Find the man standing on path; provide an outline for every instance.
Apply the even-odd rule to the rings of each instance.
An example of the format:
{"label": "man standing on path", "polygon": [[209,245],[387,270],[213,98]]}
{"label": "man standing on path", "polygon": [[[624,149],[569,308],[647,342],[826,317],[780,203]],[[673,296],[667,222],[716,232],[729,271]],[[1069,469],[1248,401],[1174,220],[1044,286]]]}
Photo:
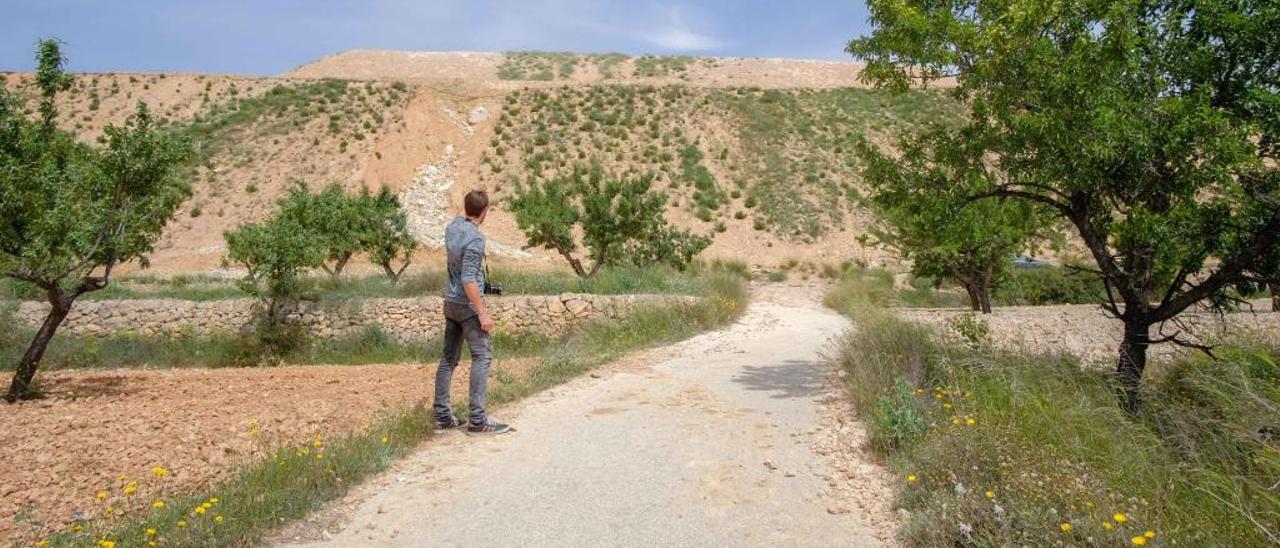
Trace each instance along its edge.
{"label": "man standing on path", "polygon": [[435,423],[438,429],[460,428],[464,425],[451,409],[450,390],[452,374],[460,359],[462,340],[467,341],[472,359],[470,378],[467,434],[477,435],[507,433],[510,428],[487,417],[484,406],[492,353],[490,336],[493,326],[483,295],[486,285],[484,264],[486,240],[479,228],[487,214],[489,203],[485,191],[473,190],[464,197],[464,216],[455,217],[446,227],[445,240],[447,255],[448,284],[443,293],[445,324],[443,354],[436,373],[434,404]]}

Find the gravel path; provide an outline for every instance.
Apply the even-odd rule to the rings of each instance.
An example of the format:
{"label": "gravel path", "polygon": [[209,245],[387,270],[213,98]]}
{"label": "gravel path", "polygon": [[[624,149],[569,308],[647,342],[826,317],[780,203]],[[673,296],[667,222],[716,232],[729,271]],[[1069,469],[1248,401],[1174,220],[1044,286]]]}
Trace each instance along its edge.
{"label": "gravel path", "polygon": [[[888,536],[885,515],[889,491],[870,463],[847,461],[849,445],[836,439],[853,421],[820,416],[832,398],[830,373],[821,353],[825,341],[849,327],[845,319],[804,299],[776,299],[754,303],[738,323],[655,352],[642,353],[502,411],[499,418],[511,420],[518,432],[481,440],[455,432],[443,433],[433,442],[309,521],[314,528],[286,530],[275,538],[297,541],[315,537],[315,546],[880,546]],[[879,482],[884,491],[856,497],[881,501],[877,505],[847,500],[850,484],[862,489]]]}

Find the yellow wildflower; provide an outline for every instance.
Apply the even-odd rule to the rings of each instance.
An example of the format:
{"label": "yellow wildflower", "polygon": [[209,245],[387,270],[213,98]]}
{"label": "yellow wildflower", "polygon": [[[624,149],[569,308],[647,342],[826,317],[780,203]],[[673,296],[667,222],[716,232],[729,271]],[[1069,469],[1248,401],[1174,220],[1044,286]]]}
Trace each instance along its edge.
{"label": "yellow wildflower", "polygon": [[386,436],[382,436],[381,441],[382,444],[387,444],[388,442],[388,437]]}
{"label": "yellow wildflower", "polygon": [[152,541],[150,541],[146,544],[149,546],[157,546],[156,542]]}
{"label": "yellow wildflower", "polygon": [[137,489],[136,482],[131,482],[125,486],[123,490],[126,495],[130,495],[136,493]]}
{"label": "yellow wildflower", "polygon": [[97,496],[98,500],[105,500],[108,495],[106,491],[98,491]]}
{"label": "yellow wildflower", "polygon": [[966,426],[967,425],[971,425],[969,426],[975,425],[976,421],[974,418],[970,417],[965,419]]}
{"label": "yellow wildflower", "polygon": [[180,528],[184,528],[187,526],[187,522],[184,520],[179,520],[176,525]]}
{"label": "yellow wildflower", "polygon": [[1124,523],[1128,520],[1126,514],[1122,513],[1117,513],[1112,517],[1116,523]]}
{"label": "yellow wildflower", "polygon": [[202,515],[206,512],[206,508],[203,506],[199,506],[194,509],[194,512],[198,515]]}
{"label": "yellow wildflower", "polygon": [[986,498],[990,499],[994,498],[994,493],[991,491],[986,491],[985,494]]}
{"label": "yellow wildflower", "polygon": [[209,503],[212,504],[217,504],[219,501],[220,500],[216,497],[212,497],[209,499]]}
{"label": "yellow wildflower", "polygon": [[314,457],[318,460],[323,460],[324,456],[322,453],[317,453]]}
{"label": "yellow wildflower", "polygon": [[50,543],[47,539],[40,539],[36,544],[37,547],[41,547],[46,546]]}
{"label": "yellow wildflower", "polygon": [[104,539],[100,539],[98,543],[99,548],[115,548],[115,542],[110,540]]}
{"label": "yellow wildflower", "polygon": [[164,477],[168,475],[169,471],[165,468],[160,466],[156,466],[151,469],[151,471],[155,476],[160,477]]}
{"label": "yellow wildflower", "polygon": [[1147,542],[1147,538],[1143,536],[1136,536],[1131,539],[1132,545],[1139,545],[1139,546],[1143,545]]}
{"label": "yellow wildflower", "polygon": [[128,479],[127,476],[122,474],[122,475],[119,476],[118,481],[123,482],[124,482]]}
{"label": "yellow wildflower", "polygon": [[322,446],[322,444],[321,440],[318,439],[313,442],[313,446],[318,448]]}
{"label": "yellow wildflower", "polygon": [[947,402],[943,404],[943,405],[945,409],[950,409],[953,407],[951,403]]}
{"label": "yellow wildflower", "polygon": [[1094,507],[1094,503],[1091,501],[1086,501],[1085,504],[1086,508],[1090,508],[1090,509]]}
{"label": "yellow wildflower", "polygon": [[222,515],[218,515],[214,517],[214,521],[217,523],[222,523],[224,519]]}
{"label": "yellow wildflower", "polygon": [[157,534],[157,530],[153,528],[149,528],[145,531],[146,536],[154,536]]}
{"label": "yellow wildflower", "polygon": [[955,425],[960,425],[961,422],[959,417],[952,419],[952,424]]}
{"label": "yellow wildflower", "polygon": [[1156,534],[1155,532],[1151,530],[1147,530],[1144,534],[1145,538],[1151,539],[1155,538]]}
{"label": "yellow wildflower", "polygon": [[1060,528],[1063,533],[1066,533],[1071,531],[1072,527],[1070,523],[1064,522],[1060,524]]}
{"label": "yellow wildflower", "polygon": [[1103,524],[1103,528],[1107,530],[1111,530],[1114,526],[1113,525],[1110,521],[1104,521]]}
{"label": "yellow wildflower", "polygon": [[152,504],[153,508],[160,509],[165,507],[166,503],[162,500],[157,500]]}
{"label": "yellow wildflower", "polygon": [[914,483],[917,479],[916,475],[914,474],[907,474],[906,477],[906,481],[909,483]]}

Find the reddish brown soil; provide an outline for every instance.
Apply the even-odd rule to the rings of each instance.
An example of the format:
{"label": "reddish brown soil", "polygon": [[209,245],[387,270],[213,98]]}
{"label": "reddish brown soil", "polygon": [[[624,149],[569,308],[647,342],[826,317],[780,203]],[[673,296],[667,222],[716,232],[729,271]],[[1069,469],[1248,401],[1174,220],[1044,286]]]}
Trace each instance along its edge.
{"label": "reddish brown soil", "polygon": [[[36,522],[55,529],[68,523],[79,513],[87,517],[99,514],[106,505],[135,506],[151,503],[161,489],[179,492],[202,489],[232,473],[238,466],[255,461],[280,444],[330,438],[361,428],[377,419],[380,411],[401,409],[430,396],[434,385],[434,365],[300,366],[254,369],[187,370],[123,370],[50,372],[39,377],[46,399],[0,407],[5,426],[0,432],[0,541],[33,538]],[[531,359],[498,361],[495,368],[521,378],[535,362]],[[465,392],[468,375],[464,363],[453,382],[455,395]],[[136,479],[137,493],[126,497],[121,488]],[[169,472],[163,479],[152,475],[152,467],[164,467]],[[111,494],[104,503],[95,496],[101,490]]]}

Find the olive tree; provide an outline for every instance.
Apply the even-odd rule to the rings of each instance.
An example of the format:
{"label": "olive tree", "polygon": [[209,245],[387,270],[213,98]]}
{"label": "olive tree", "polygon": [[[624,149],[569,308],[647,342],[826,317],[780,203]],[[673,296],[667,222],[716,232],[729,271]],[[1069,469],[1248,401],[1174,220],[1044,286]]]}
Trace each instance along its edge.
{"label": "olive tree", "polygon": [[896,158],[866,140],[858,144],[856,151],[862,163],[862,175],[871,192],[865,202],[878,216],[870,232],[878,244],[893,249],[912,262],[912,275],[954,280],[966,290],[973,310],[991,314],[991,296],[999,281],[1006,276],[1014,254],[1028,249],[1046,224],[1040,206],[1034,203],[986,201],[967,205],[963,189],[972,186],[972,179],[988,176],[965,139],[951,139],[944,127],[901,140]]}
{"label": "olive tree", "polygon": [[107,287],[115,267],[132,261],[144,266],[163,228],[190,192],[183,166],[191,151],[185,140],[161,130],[145,105],[140,103],[124,125],[104,128],[105,144],[94,147],[76,141],[73,135],[57,128],[56,97],[71,84],[58,41],[40,41],[35,82],[39,91],[39,119],[27,119],[16,96],[0,87],[0,274],[32,284],[42,289],[51,308],[17,366],[5,399],[11,402],[33,396],[32,381],[47,347],[79,296]]}
{"label": "olive tree", "polygon": [[[868,0],[874,33],[851,41],[846,51],[867,62],[864,79],[896,90],[954,76],[957,94],[971,107],[965,126],[954,131],[978,137],[990,176],[972,180],[970,199],[1015,200],[1039,204],[1071,224],[1091,256],[1109,297],[1103,308],[1124,324],[1116,370],[1130,406],[1137,405],[1149,345],[1165,342],[1211,350],[1188,335],[1178,316],[1193,306],[1222,308],[1235,296],[1280,279],[1280,166],[1280,33],[1280,4],[1270,0]],[[919,182],[924,192],[936,182]]]}
{"label": "olive tree", "polygon": [[[588,169],[576,168],[570,175],[545,181],[531,181],[518,186],[510,205],[520,229],[525,233],[528,246],[544,248],[558,252],[580,277],[589,277],[605,266],[623,264],[666,264],[679,268],[685,268],[694,257],[710,244],[710,238],[670,227],[664,216],[667,199],[665,194],[650,190],[652,179],[648,177],[606,179],[600,168]],[[581,232],[582,246],[586,248],[591,267],[587,269],[578,255],[578,244],[575,232]]]}

